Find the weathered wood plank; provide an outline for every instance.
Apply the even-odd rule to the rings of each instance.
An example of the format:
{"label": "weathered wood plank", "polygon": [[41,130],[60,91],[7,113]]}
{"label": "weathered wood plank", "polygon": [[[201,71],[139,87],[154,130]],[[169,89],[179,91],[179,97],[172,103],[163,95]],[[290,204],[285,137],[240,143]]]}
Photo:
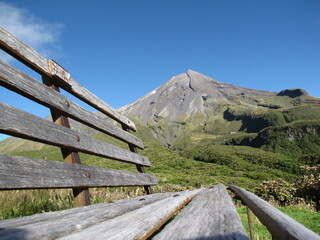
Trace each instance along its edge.
{"label": "weathered wood plank", "polygon": [[179,192],[175,193],[165,193],[155,194],[129,199],[115,201],[111,203],[104,203],[83,207],[54,212],[43,213],[25,217],[0,221],[0,239],[53,239],[65,236],[82,230],[97,224],[111,219],[164,199],[172,198],[175,195],[179,194],[183,195],[185,192]]}
{"label": "weathered wood plank", "polygon": [[47,60],[26,44],[17,38],[0,25],[0,48],[19,60],[39,73],[44,73],[51,76],[50,72],[49,72],[47,64]]}
{"label": "weathered wood plank", "polygon": [[[0,48],[16,58],[42,75],[45,75],[49,77],[53,76],[49,69],[48,65],[49,61],[36,52],[36,51],[24,43],[9,32],[4,28],[0,26]],[[135,131],[136,131],[135,125],[132,121],[120,114],[114,109],[109,105],[71,78],[69,78],[67,82],[64,78],[55,77],[55,81],[63,88],[67,91],[81,99],[98,110],[102,112],[113,119]]]}
{"label": "weathered wood plank", "polygon": [[0,103],[0,132],[6,134],[28,139],[69,149],[104,157],[126,162],[138,164],[145,166],[151,166],[148,158],[129,151],[98,140],[64,127],[45,120],[3,103]]}
{"label": "weathered wood plank", "polygon": [[243,227],[232,201],[223,185],[219,184],[203,191],[194,199],[191,202],[184,210],[158,234],[153,239],[206,239],[249,239]]}
{"label": "weathered wood plank", "polygon": [[230,187],[252,211],[267,228],[272,235],[276,239],[299,239],[303,240],[308,239],[314,239],[312,240],[320,239],[320,236],[296,221],[277,209],[267,202],[258,197],[252,193],[232,184]]}
{"label": "weathered wood plank", "polygon": [[66,236],[60,239],[97,239],[145,239],[150,236],[178,211],[180,209],[195,197],[202,189],[185,192],[174,195],[170,198],[167,198],[144,207],[127,213],[120,216],[90,227],[82,231]]}
{"label": "weathered wood plank", "polygon": [[157,184],[157,180],[153,175],[102,168],[87,166],[79,164],[70,164],[62,162],[53,161],[15,156],[4,155],[0,155],[0,190],[13,189],[29,189],[52,188],[63,188],[86,187],[97,187],[120,186],[132,186],[155,185]]}
{"label": "weathered wood plank", "polygon": [[115,126],[96,114],[93,113],[81,107],[68,98],[48,87],[23,72],[12,67],[0,60],[0,85],[1,85],[17,93],[48,107],[52,107],[62,112],[66,116],[72,118],[97,130],[112,136],[120,140],[124,141],[142,149],[143,149],[143,145],[140,139],[129,133]]}

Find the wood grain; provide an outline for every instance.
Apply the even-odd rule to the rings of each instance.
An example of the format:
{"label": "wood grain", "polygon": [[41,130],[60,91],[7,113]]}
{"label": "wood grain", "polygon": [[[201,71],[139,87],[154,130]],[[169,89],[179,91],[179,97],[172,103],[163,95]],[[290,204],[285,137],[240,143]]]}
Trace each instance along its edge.
{"label": "wood grain", "polygon": [[303,240],[308,239],[314,239],[312,240],[320,239],[320,236],[296,221],[277,209],[267,202],[258,197],[252,193],[232,184],[230,187],[252,211],[267,228],[272,235],[276,239],[299,239]]}
{"label": "wood grain", "polygon": [[54,239],[78,232],[92,226],[117,217],[127,213],[159,201],[165,199],[171,198],[175,195],[184,194],[184,192],[178,192],[176,193],[162,193],[115,201],[111,203],[103,203],[84,207],[76,208],[54,212],[43,213],[25,217],[0,221],[0,239]]}
{"label": "wood grain", "polygon": [[155,231],[159,228],[179,210],[191,200],[202,190],[200,189],[197,190],[189,191],[177,194],[170,198],[167,198],[144,207],[127,213],[120,216],[98,224],[81,231],[62,238],[67,240],[76,239],[97,239],[95,240],[104,239],[145,239],[151,235]]}
{"label": "wood grain", "polygon": [[[33,49],[19,39],[17,38],[0,25],[0,48],[42,75],[45,75],[49,77],[53,76],[49,70],[48,63],[49,61],[43,57]],[[76,96],[95,108],[113,119],[135,131],[136,131],[135,125],[132,121],[120,114],[114,109],[94,94],[88,90],[71,78],[67,81],[61,78],[55,77],[54,79],[58,85],[67,91]]]}
{"label": "wood grain", "polygon": [[115,126],[98,115],[88,111],[61,94],[46,86],[23,72],[12,67],[0,60],[0,85],[1,85],[17,93],[48,107],[57,109],[66,116],[72,118],[97,130],[112,136],[118,139],[134,145],[136,147],[143,149],[143,145],[140,139],[129,133]]}
{"label": "wood grain", "polygon": [[223,185],[219,184],[212,187],[201,192],[196,198],[192,200],[188,206],[184,208],[180,214],[171,222],[157,235],[153,239],[157,240],[162,239],[208,239],[249,239],[246,234],[232,201]]}
{"label": "wood grain", "polygon": [[47,64],[47,60],[39,54],[32,48],[17,38],[4,28],[0,25],[0,48],[19,60],[39,73],[43,73],[47,75],[51,75],[48,69]]}
{"label": "wood grain", "polygon": [[0,103],[0,132],[6,134],[28,139],[77,151],[91,154],[131,163],[139,164],[145,166],[151,166],[148,158],[140,155],[98,140],[64,127],[45,120],[3,103]]}
{"label": "wood grain", "polygon": [[133,186],[156,185],[157,181],[153,175],[134,172],[122,171],[118,170],[94,167],[77,164],[70,164],[62,162],[28,158],[16,156],[0,155],[0,190],[13,189],[28,189],[51,188],[63,188],[86,187],[97,187],[120,186]]}

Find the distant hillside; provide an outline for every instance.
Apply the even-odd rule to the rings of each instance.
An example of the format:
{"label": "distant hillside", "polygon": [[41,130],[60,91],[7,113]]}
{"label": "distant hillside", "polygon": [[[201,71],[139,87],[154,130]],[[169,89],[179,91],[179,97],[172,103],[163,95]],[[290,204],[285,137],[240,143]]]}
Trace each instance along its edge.
{"label": "distant hillside", "polygon": [[227,143],[233,145],[238,145],[249,146],[263,149],[267,151],[276,152],[291,156],[298,157],[302,155],[319,154],[320,152],[320,121],[297,121],[292,123],[281,126],[273,127],[269,127],[262,130],[256,135],[246,135],[236,138],[234,138]]}

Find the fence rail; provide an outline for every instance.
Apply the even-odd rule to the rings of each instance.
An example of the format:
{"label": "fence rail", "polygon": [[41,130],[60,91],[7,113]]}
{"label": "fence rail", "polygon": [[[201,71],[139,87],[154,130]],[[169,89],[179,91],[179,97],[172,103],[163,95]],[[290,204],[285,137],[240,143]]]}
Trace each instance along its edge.
{"label": "fence rail", "polygon": [[259,219],[267,228],[271,234],[275,239],[309,239],[315,240],[320,239],[320,236],[296,221],[277,209],[267,202],[258,197],[252,193],[235,185],[231,185],[230,189],[234,191]]}

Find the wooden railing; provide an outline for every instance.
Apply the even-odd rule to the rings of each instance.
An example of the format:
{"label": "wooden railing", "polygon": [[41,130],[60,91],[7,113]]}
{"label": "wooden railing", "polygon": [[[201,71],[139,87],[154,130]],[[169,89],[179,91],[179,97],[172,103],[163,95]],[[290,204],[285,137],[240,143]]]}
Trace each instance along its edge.
{"label": "wooden railing", "polygon": [[313,240],[320,239],[319,235],[315,233],[277,209],[267,202],[258,197],[252,193],[232,184],[229,188],[236,193],[244,203],[258,218],[267,228],[274,239],[308,239]]}
{"label": "wooden railing", "polygon": [[[69,73],[53,60],[48,60],[0,26],[0,47],[5,51],[40,74],[42,78],[43,83],[0,60],[0,85],[23,96],[49,108],[51,112],[53,123],[4,103],[0,103],[0,133],[60,147],[65,163],[1,155],[0,161],[6,163],[1,179],[0,189],[24,189],[47,188],[73,188],[75,199],[75,206],[84,206],[90,204],[88,187],[125,186],[144,186],[147,193],[152,193],[151,185],[158,184],[154,176],[144,173],[144,166],[151,166],[148,158],[138,154],[136,148],[144,149],[143,144],[140,139],[131,134],[130,130],[136,131],[134,123],[122,115],[102,100],[71,78]],[[135,164],[140,173],[129,172],[78,165],[81,164],[79,152]],[[70,129],[69,117],[99,131],[127,143],[130,150],[128,150],[103,142]],[[60,93],[60,88],[62,88],[85,102],[100,111],[105,117],[94,114],[83,108]],[[118,127],[105,119],[109,117],[119,123],[122,128]],[[70,166],[66,163],[78,163]]]}

